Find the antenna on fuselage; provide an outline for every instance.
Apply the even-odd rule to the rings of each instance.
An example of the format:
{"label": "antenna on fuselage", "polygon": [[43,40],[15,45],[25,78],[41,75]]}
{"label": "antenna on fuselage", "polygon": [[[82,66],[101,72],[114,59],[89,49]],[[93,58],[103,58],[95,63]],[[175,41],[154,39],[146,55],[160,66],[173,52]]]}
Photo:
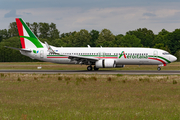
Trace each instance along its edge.
{"label": "antenna on fuselage", "polygon": [[88,45],[87,44],[88,48],[92,48],[90,47],[92,46]]}

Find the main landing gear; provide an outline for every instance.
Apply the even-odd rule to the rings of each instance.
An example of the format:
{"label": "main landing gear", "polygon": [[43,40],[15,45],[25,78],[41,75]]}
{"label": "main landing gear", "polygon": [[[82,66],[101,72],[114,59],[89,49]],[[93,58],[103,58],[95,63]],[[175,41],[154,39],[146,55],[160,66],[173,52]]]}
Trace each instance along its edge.
{"label": "main landing gear", "polygon": [[92,66],[88,66],[87,69],[88,71],[92,71]]}
{"label": "main landing gear", "polygon": [[[92,71],[93,67],[92,69],[92,66],[88,66],[87,69],[88,71]],[[95,67],[97,66],[94,66],[94,70],[96,71],[100,69]]]}
{"label": "main landing gear", "polygon": [[160,71],[161,69],[161,67],[158,67],[157,70]]}
{"label": "main landing gear", "polygon": [[94,66],[94,70],[96,71],[100,69],[95,67],[97,66]]}

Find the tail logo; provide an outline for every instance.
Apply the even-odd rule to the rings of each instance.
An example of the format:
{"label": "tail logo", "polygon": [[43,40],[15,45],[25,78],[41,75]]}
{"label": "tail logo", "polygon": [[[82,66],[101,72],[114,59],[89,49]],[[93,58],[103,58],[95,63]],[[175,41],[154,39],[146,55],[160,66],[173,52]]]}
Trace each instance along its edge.
{"label": "tail logo", "polygon": [[36,48],[43,48],[43,45],[42,44],[38,39],[29,28],[21,18],[16,18],[16,21],[19,34],[21,42],[22,48],[25,49],[27,47],[32,47],[34,46],[29,46],[26,42],[26,40],[31,41],[31,43],[33,43]]}

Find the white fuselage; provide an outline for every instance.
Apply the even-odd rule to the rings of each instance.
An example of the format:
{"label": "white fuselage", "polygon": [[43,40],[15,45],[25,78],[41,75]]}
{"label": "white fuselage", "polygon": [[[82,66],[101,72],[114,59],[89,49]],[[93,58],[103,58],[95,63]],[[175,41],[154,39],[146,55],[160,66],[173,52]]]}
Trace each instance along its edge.
{"label": "white fuselage", "polygon": [[117,65],[162,65],[162,66],[172,62],[176,60],[176,57],[170,54],[166,51],[158,49],[150,48],[132,48],[118,47],[120,48],[115,47],[111,48],[112,47],[105,47],[101,48],[93,47],[88,48],[78,47],[52,47],[54,51],[63,55],[54,55],[49,52],[46,48],[34,48],[30,50],[34,51],[30,53],[22,51],[20,52],[24,55],[31,57],[31,58],[40,60],[50,62],[62,64],[74,64],[77,62],[70,60],[72,59],[68,59],[68,56],[63,56],[66,55],[71,55],[80,56],[93,57],[101,59],[111,59],[115,60]]}

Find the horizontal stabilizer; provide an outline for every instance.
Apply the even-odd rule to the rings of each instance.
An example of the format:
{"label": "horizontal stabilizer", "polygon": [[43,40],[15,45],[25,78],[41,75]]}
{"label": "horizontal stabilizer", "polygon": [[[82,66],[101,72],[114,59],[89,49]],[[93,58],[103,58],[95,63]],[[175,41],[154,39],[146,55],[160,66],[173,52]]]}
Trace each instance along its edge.
{"label": "horizontal stabilizer", "polygon": [[21,51],[32,52],[31,50],[25,49],[17,48],[5,46],[4,47],[12,49]]}

